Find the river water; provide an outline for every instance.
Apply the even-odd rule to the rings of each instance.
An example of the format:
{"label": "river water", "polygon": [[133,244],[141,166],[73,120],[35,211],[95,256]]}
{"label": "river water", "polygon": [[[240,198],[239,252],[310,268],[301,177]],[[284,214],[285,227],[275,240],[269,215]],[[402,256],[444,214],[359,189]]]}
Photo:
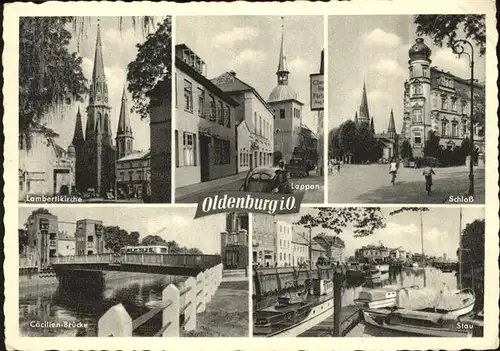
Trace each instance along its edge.
{"label": "river water", "polygon": [[[443,272],[437,268],[428,267],[426,268],[406,268],[401,271],[396,273],[392,272],[387,274],[384,281],[380,283],[371,285],[366,283],[363,279],[353,280],[349,279],[345,280],[342,289],[342,306],[348,306],[354,304],[354,300],[359,297],[359,292],[368,288],[373,288],[390,285],[395,285],[403,287],[417,286],[421,288],[426,287],[439,290],[446,289],[452,290],[457,288],[457,278],[455,272]],[[254,304],[254,310],[275,304],[276,300],[276,296],[267,296]]]}
{"label": "river water", "polygon": [[[97,336],[97,324],[100,317],[110,308],[117,304],[121,303],[133,320],[161,303],[161,294],[165,287],[171,283],[177,284],[187,278],[158,275],[134,273],[107,273],[104,285],[93,285],[85,289],[64,289],[59,287],[57,282],[43,286],[39,285],[29,285],[20,279],[19,322],[20,336],[75,336],[79,331],[85,336],[93,337]],[[134,335],[151,336],[161,328],[161,313],[157,315],[134,331]],[[47,322],[55,322],[60,324],[47,327]],[[87,327],[79,330],[78,327],[87,323]]]}

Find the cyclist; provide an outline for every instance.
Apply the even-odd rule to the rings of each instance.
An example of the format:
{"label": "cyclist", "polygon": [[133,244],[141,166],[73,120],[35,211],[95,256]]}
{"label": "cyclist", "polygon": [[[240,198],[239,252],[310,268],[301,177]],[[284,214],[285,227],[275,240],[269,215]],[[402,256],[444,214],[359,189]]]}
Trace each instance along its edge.
{"label": "cyclist", "polygon": [[391,179],[391,183],[394,185],[398,169],[398,162],[397,164],[396,159],[393,158],[389,164],[389,173],[390,173],[392,177]]}
{"label": "cyclist", "polygon": [[432,175],[435,175],[435,173],[433,169],[429,166],[426,166],[423,170],[422,175],[424,175],[426,182],[426,190],[428,195],[430,195],[431,191],[432,183]]}

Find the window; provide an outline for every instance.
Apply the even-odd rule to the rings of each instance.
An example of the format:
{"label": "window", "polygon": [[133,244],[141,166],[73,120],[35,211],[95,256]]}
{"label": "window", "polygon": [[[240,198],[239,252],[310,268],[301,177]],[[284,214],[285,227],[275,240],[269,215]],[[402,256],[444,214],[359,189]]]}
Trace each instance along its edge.
{"label": "window", "polygon": [[129,172],[129,181],[132,181],[133,179],[133,171],[129,171],[128,174]]}
{"label": "window", "polygon": [[178,134],[179,134],[177,130],[175,130],[175,157],[176,167],[179,167],[179,139]]}
{"label": "window", "polygon": [[210,105],[210,113],[209,118],[211,121],[215,121],[216,119],[216,106],[214,97],[211,95],[209,95]]}
{"label": "window", "polygon": [[257,133],[257,114],[258,113],[254,112],[253,121],[253,129],[254,133]]}
{"label": "window", "polygon": [[414,123],[422,123],[422,109],[418,108],[413,110],[413,117]]}
{"label": "window", "polygon": [[468,111],[467,113],[467,104],[464,100],[462,103],[462,114],[463,114],[467,115]]}
{"label": "window", "polygon": [[263,117],[259,116],[259,125],[258,134],[261,135],[262,135],[262,118]]}
{"label": "window", "polygon": [[198,88],[198,115],[204,118],[204,113],[203,115],[204,110],[205,98],[205,93],[202,89]]}
{"label": "window", "polygon": [[280,119],[285,119],[285,111],[284,109],[280,109]]}
{"label": "window", "polygon": [[422,67],[422,76],[424,77],[428,77],[428,68],[426,67]]}
{"label": "window", "polygon": [[184,132],[183,135],[183,165],[181,166],[195,166],[196,164],[196,149],[195,144],[196,142],[195,138],[195,134],[191,133]]}
{"label": "window", "polygon": [[419,131],[415,132],[414,133],[414,145],[419,146],[421,146],[422,142],[421,132],[417,132]]}
{"label": "window", "polygon": [[456,100],[452,100],[452,110],[453,112],[457,112],[457,105]]}
{"label": "window", "polygon": [[452,121],[452,137],[454,137],[454,138],[458,137],[458,124],[455,120],[453,123]]}
{"label": "window", "polygon": [[223,103],[219,101],[217,112],[218,120],[219,125],[224,125],[224,112]]}
{"label": "window", "polygon": [[231,114],[230,107],[226,105],[226,126],[227,128],[231,128]]}
{"label": "window", "polygon": [[462,132],[463,136],[466,136],[467,134],[467,124],[464,120],[462,123]]}
{"label": "window", "polygon": [[410,67],[409,70],[410,74],[410,78],[413,78],[414,74],[413,67]]}
{"label": "window", "polygon": [[442,97],[441,100],[442,110],[447,110],[448,108],[448,102],[446,98],[447,97]]}
{"label": "window", "polygon": [[441,133],[443,136],[447,136],[448,134],[448,121],[444,120],[444,122],[443,120],[441,126],[442,128]]}
{"label": "window", "polygon": [[216,138],[214,140],[214,153],[215,164],[229,164],[230,162],[230,141]]}
{"label": "window", "polygon": [[192,83],[187,80],[184,80],[184,97],[185,99],[184,104],[184,108],[186,111],[193,112],[193,106],[192,87]]}
{"label": "window", "polygon": [[421,95],[422,93],[422,88],[421,84],[415,84],[414,87],[414,95]]}

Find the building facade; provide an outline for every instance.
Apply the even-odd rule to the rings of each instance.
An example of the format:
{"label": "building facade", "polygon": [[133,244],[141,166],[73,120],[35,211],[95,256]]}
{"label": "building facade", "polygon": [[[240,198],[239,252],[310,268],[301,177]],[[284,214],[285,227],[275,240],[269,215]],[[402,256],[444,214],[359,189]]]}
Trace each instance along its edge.
{"label": "building facade", "polygon": [[64,232],[60,232],[58,236],[58,252],[57,252],[59,256],[74,256],[75,254],[75,241],[76,241],[74,236],[68,235],[68,233]]}
{"label": "building facade", "polygon": [[256,214],[252,216],[252,246],[253,256],[252,263],[257,264],[263,267],[271,267],[275,266],[276,260],[276,248],[275,217],[271,215]]}
{"label": "building facade", "polygon": [[237,103],[206,77],[204,61],[185,45],[176,45],[175,70],[175,88],[176,128],[175,132],[176,154],[176,187],[181,187],[224,177],[237,173],[237,159],[235,109]]}
{"label": "building facade", "polygon": [[83,219],[77,221],[76,225],[75,240],[75,255],[81,256],[82,255],[88,255],[99,254],[107,252],[105,248],[103,223],[101,220]]}
{"label": "building facade", "polygon": [[226,216],[226,230],[221,233],[221,253],[224,269],[245,269],[248,265],[248,242],[249,218],[247,213],[228,213]]}
{"label": "building facade", "polygon": [[278,267],[292,266],[293,262],[292,256],[293,250],[292,240],[293,238],[293,227],[291,224],[284,221],[276,221],[275,224],[274,230],[276,234],[276,245],[275,243],[276,251],[276,262]]}
{"label": "building facade", "polygon": [[274,113],[274,163],[277,163],[278,159],[283,159],[286,163],[292,158],[296,147],[301,146],[301,137],[300,137],[302,122],[302,108],[304,104],[298,100],[298,96],[294,89],[288,85],[290,71],[288,70],[284,47],[284,29],[282,26],[282,34],[280,51],[279,56],[278,68],[276,73],[277,77],[277,85],[271,92],[267,100],[268,105],[271,107]]}
{"label": "building facade", "polygon": [[305,238],[304,234],[296,232],[295,227],[292,234],[293,255],[292,265],[296,267],[309,261],[309,241]]}
{"label": "building facade", "polygon": [[116,161],[116,185],[118,197],[123,196],[130,198],[148,198],[151,194],[151,155],[149,151],[143,152],[135,152],[123,157]]}
{"label": "building facade", "polygon": [[261,166],[271,166],[274,146],[273,119],[274,111],[254,88],[236,76],[236,72],[232,71],[222,74],[211,81],[236,101],[238,105],[235,109],[235,116],[237,123],[244,120],[250,130],[250,138],[246,140],[238,137],[239,163],[239,172],[244,171]]}
{"label": "building facade", "polygon": [[318,243],[314,241],[312,243],[311,251],[312,261],[313,267],[317,263],[320,257],[327,257],[327,253],[325,249]]}
{"label": "building facade", "polygon": [[32,132],[29,148],[25,140],[20,137],[19,148],[19,200],[24,201],[27,195],[70,195],[75,189],[75,168],[76,162],[75,149],[71,146],[66,150],[56,143],[54,133],[50,130],[41,126]]}
{"label": "building facade", "polygon": [[344,259],[344,253],[345,245],[344,241],[337,236],[317,235],[319,236],[314,237],[314,241],[320,245],[325,251],[325,255],[329,258],[331,262],[342,262]]}
{"label": "building facade", "polygon": [[355,252],[355,256],[358,261],[362,263],[381,262],[385,262],[389,258],[390,254],[390,250],[386,247],[382,246],[368,245],[356,250]]}
{"label": "building facade", "polygon": [[[415,44],[409,49],[409,77],[404,86],[404,117],[402,135],[404,139],[409,140],[414,156],[423,156],[424,147],[431,131],[440,137],[440,143],[443,148],[458,146],[470,135],[471,98],[470,89],[470,80],[463,79],[436,67],[431,67],[431,51],[422,38],[417,38]],[[484,114],[481,118],[476,115],[474,123],[474,148],[478,151],[480,158],[484,158]],[[484,85],[474,82],[475,98],[474,105],[484,104]]]}
{"label": "building facade", "polygon": [[28,218],[26,224],[26,231],[28,239],[27,248],[27,253],[32,259],[32,261],[39,271],[49,268],[51,263],[50,260],[58,255],[58,237],[59,229],[57,216],[51,214],[48,210],[43,209],[39,209],[32,212],[32,213]]}

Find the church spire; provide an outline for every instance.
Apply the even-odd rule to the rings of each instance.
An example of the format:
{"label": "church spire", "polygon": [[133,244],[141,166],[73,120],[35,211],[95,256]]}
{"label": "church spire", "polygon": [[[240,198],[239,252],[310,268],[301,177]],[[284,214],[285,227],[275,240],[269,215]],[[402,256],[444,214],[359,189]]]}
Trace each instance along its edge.
{"label": "church spire", "polygon": [[74,132],[73,139],[71,145],[76,146],[81,144],[85,141],[84,139],[82,121],[80,109],[80,107],[78,107],[78,111],[77,111],[75,127]]}
{"label": "church spire", "polygon": [[391,133],[391,132],[395,133],[396,131],[394,119],[393,109],[391,108],[389,124],[388,128],[388,132]]}
{"label": "church spire", "polygon": [[[279,58],[278,67],[276,74],[278,77],[278,85],[287,85],[288,83],[288,76],[290,72],[289,71],[287,67],[286,56],[284,52],[284,24],[282,24],[282,31],[281,42]],[[284,20],[284,17],[281,17],[282,20]]]}
{"label": "church spire", "polygon": [[358,124],[359,122],[358,117],[358,113],[356,110],[355,114],[354,123]]}
{"label": "church spire", "polygon": [[125,133],[128,133],[132,134],[132,132],[130,124],[130,120],[128,112],[127,103],[127,99],[125,90],[125,86],[124,86],[122,94],[121,106],[120,111],[118,124],[117,135]]}
{"label": "church spire", "polygon": [[98,104],[102,104],[107,105],[108,101],[108,89],[104,69],[102,50],[101,36],[100,31],[100,25],[98,22],[97,29],[96,47],[95,51],[93,71],[89,97],[90,98],[89,105]]}
{"label": "church spire", "polygon": [[374,125],[374,121],[373,116],[370,121],[370,131],[373,133],[375,133]]}
{"label": "church spire", "polygon": [[360,113],[359,118],[360,122],[370,123],[370,117],[369,112],[367,99],[366,86],[365,82],[363,83],[363,87],[362,98],[360,108]]}

